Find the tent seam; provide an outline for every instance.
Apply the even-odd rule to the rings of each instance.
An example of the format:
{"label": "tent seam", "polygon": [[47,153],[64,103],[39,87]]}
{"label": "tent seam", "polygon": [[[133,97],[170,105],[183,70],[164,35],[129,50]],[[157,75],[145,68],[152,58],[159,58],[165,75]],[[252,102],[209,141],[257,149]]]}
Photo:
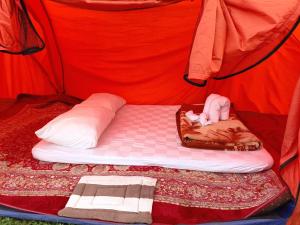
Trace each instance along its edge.
{"label": "tent seam", "polygon": [[57,51],[59,56],[59,60],[61,69],[62,81],[62,93],[59,92],[59,94],[65,94],[65,82],[64,69],[62,55],[60,47],[57,40],[57,36],[55,34],[53,25],[47,10],[43,0],[40,0],[41,5],[44,11],[49,23],[51,31],[52,31],[53,39],[56,46]]}

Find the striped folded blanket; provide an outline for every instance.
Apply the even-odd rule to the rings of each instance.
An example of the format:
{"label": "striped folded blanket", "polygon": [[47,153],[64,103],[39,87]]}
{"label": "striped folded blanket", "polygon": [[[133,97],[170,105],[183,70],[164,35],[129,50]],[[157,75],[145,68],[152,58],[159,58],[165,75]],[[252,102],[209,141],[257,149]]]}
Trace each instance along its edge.
{"label": "striped folded blanket", "polygon": [[152,218],[151,214],[152,210],[154,191],[157,179],[153,178],[134,176],[83,176],[75,188],[66,205],[65,208],[59,211],[57,215],[68,217],[87,219],[95,219],[125,223],[145,223],[149,224],[152,223]]}

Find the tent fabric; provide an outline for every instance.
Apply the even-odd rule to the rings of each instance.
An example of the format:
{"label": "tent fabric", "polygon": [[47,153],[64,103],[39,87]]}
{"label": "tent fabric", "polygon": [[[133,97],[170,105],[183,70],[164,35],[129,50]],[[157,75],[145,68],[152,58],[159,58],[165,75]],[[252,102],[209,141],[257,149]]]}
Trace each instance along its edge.
{"label": "tent fabric", "polygon": [[235,103],[237,110],[245,110],[279,114],[287,114],[293,89],[299,75],[300,67],[299,61],[300,57],[299,27],[279,51],[266,61],[253,69],[237,77],[222,81],[213,81],[208,83],[208,87],[201,89],[191,86],[182,79],[188,60],[198,16],[202,8],[202,0],[184,1],[162,7],[158,7],[141,10],[135,10],[111,12],[83,9],[49,0],[38,1],[30,0],[24,1],[37,30],[45,42],[46,46],[44,50],[38,53],[24,57],[0,54],[0,64],[3,72],[0,77],[0,98],[15,97],[18,93],[47,94],[64,93],[78,97],[85,98],[94,92],[102,92],[107,91],[124,96],[132,104],[186,104],[202,102],[209,93],[214,92],[227,95]]}
{"label": "tent fabric", "polygon": [[[57,216],[46,214],[38,214],[19,210],[4,206],[0,206],[0,216],[5,217],[10,217],[18,219],[29,220],[34,220],[51,222],[62,223],[78,224],[83,225],[111,225],[112,223],[110,222],[90,220],[84,220]],[[285,225],[287,220],[284,216],[279,215],[275,215],[267,218],[263,217],[259,217],[254,219],[246,220],[241,220],[229,222],[209,223],[201,224],[204,225]],[[283,210],[285,214],[285,209]]]}
{"label": "tent fabric", "polygon": [[295,211],[293,215],[290,219],[288,224],[293,225],[293,224],[297,225],[299,221],[300,209],[299,192],[300,194],[300,159],[299,155],[300,151],[300,144],[299,140],[300,136],[300,116],[299,118],[300,112],[300,78],[296,85],[290,108],[283,142],[281,152],[281,157],[280,161],[281,169],[281,175],[282,177],[289,187],[291,192],[295,199],[298,199],[298,202]]}
{"label": "tent fabric", "polygon": [[297,204],[295,209],[293,210],[293,214],[289,218],[286,224],[287,225],[297,225],[299,224],[300,212],[300,205],[298,200],[298,204]]}
{"label": "tent fabric", "polygon": [[39,51],[44,48],[44,44],[39,35],[34,28],[28,15],[25,7],[22,0],[2,0],[0,3],[0,52],[3,52],[17,54],[27,54]]}
{"label": "tent fabric", "polygon": [[281,151],[281,160],[280,162],[281,166],[281,170],[282,176],[290,188],[291,192],[295,198],[298,198],[300,185],[300,160],[299,156],[300,150],[300,144],[299,140],[300,136],[300,116],[299,118],[300,112],[300,79],[299,79],[296,86],[291,104],[285,133]]}
{"label": "tent fabric", "polygon": [[232,0],[204,0],[203,7],[203,11],[199,21],[191,54],[189,66],[189,78],[193,80],[206,80],[210,77],[214,77],[223,76],[236,73],[249,67],[256,63],[272,51],[285,37],[296,22],[297,22],[300,15],[300,2],[297,0],[284,1],[280,0],[271,1],[251,0],[240,1]]}
{"label": "tent fabric", "polygon": [[[229,96],[231,100],[238,108],[250,111],[254,111],[279,114],[288,114],[290,104],[294,89],[300,74],[299,75],[300,67],[299,63],[300,57],[300,43],[298,38],[294,35],[289,38],[289,39],[276,53],[263,63],[252,69],[238,76],[232,77],[232,78],[220,81],[211,80],[208,84],[207,90],[210,92],[214,91],[223,95]],[[296,31],[300,31],[300,27],[298,27]]]}
{"label": "tent fabric", "polygon": [[82,8],[85,8],[95,10],[116,11],[129,10],[144,9],[154,7],[163,6],[179,2],[184,0],[93,0],[95,1],[87,0],[52,0],[59,2]]}
{"label": "tent fabric", "polygon": [[288,219],[286,225],[299,225],[300,209],[300,205],[299,201],[298,201],[295,208],[294,209],[292,214]]}

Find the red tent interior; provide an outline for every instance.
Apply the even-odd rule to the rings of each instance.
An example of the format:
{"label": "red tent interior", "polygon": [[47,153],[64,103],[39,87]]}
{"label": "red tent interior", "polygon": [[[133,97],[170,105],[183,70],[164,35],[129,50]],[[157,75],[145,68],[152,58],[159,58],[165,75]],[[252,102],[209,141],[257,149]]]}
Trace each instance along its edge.
{"label": "red tent interior", "polygon": [[96,11],[72,7],[52,1],[46,1],[42,4],[37,4],[33,1],[27,0],[26,5],[31,14],[35,24],[46,45],[44,50],[35,54],[25,56],[1,54],[1,98],[15,97],[19,93],[48,94],[58,93],[64,91],[69,95],[84,98],[94,92],[108,91],[125,96],[129,103],[146,104],[171,104],[199,102],[203,101],[207,94],[213,91],[230,97],[238,109],[281,114],[287,114],[293,89],[298,76],[299,39],[300,33],[298,28],[280,50],[269,59],[260,65],[238,77],[222,81],[210,81],[207,87],[203,89],[196,88],[184,82],[182,78],[187,64],[197,17],[201,1],[185,1],[167,6],[137,11],[114,12]]}
{"label": "red tent interior", "polygon": [[[45,48],[37,53],[28,55],[8,54],[0,53],[0,99],[14,98],[21,93],[27,93],[37,95],[64,94],[84,99],[94,92],[108,92],[122,96],[131,104],[166,104],[201,103],[211,93],[216,93],[230,97],[237,110],[283,115],[288,114],[293,92],[300,73],[300,27],[297,28],[281,48],[274,54],[262,63],[238,76],[225,80],[209,80],[206,87],[199,88],[189,84],[182,79],[188,62],[198,15],[203,0],[184,1],[160,7],[155,7],[144,10],[114,11],[102,11],[76,7],[49,0],[40,1],[30,0],[24,0],[26,6],[34,25],[45,44]],[[296,196],[295,188],[292,192]]]}

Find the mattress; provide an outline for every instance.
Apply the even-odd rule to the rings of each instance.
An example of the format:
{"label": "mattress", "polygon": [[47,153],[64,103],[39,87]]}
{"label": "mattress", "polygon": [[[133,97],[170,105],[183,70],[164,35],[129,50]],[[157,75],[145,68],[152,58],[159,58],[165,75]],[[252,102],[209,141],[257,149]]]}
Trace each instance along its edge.
{"label": "mattress", "polygon": [[102,164],[125,165],[152,166],[213,172],[236,173],[247,173],[263,171],[272,167],[273,163],[273,159],[269,153],[263,148],[261,150],[241,152],[239,151],[226,151],[210,150],[190,148],[183,147],[177,132],[175,117],[176,112],[180,106],[140,105],[126,105],[119,110],[115,118],[111,124],[100,138],[97,147],[90,149],[76,149],[56,145],[42,140],[32,149],[32,154],[34,158],[42,161],[79,164]]}

